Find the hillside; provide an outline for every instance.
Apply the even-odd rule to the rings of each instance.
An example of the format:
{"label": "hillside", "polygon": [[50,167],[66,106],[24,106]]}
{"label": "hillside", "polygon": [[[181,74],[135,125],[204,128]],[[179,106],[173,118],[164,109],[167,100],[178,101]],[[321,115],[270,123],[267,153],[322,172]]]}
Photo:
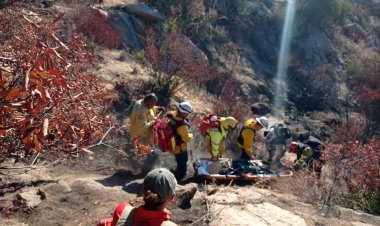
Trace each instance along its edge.
{"label": "hillside", "polygon": [[[150,92],[155,92],[159,97],[159,104],[170,110],[180,101],[189,101],[195,109],[189,120],[195,137],[188,146],[192,153],[189,157],[187,178],[179,183],[176,189],[177,199],[169,206],[174,222],[183,225],[380,225],[380,155],[380,104],[380,0],[297,0],[294,9],[295,17],[289,38],[289,51],[285,56],[285,77],[279,77],[282,38],[289,2],[282,0],[159,0],[110,0],[77,2],[71,0],[30,2],[21,0],[0,2],[0,48],[0,199],[0,225],[95,225],[102,218],[110,217],[116,206],[123,201],[129,201],[137,205],[142,202],[140,192],[145,169],[161,166],[171,169],[176,166],[173,155],[164,152],[155,163],[127,155],[135,150],[129,139],[130,116],[134,102]],[[261,178],[254,182],[234,181],[210,181],[194,176],[193,158],[209,157],[197,127],[200,118],[209,111],[224,116],[233,116],[241,123],[248,118],[266,116],[271,124],[284,123],[291,129],[294,141],[311,135],[324,141],[327,145],[322,176],[318,178],[310,172],[295,172],[293,177]],[[239,151],[235,144],[237,130],[227,140],[225,157],[237,158]],[[265,159],[268,154],[262,141],[255,144],[255,157]],[[286,153],[284,162],[290,165],[296,157],[294,153]],[[134,5],[142,2],[146,4],[142,10]],[[35,77],[40,75],[41,83],[36,82]],[[195,196],[188,195],[196,188]],[[256,135],[263,140],[263,132]]]}

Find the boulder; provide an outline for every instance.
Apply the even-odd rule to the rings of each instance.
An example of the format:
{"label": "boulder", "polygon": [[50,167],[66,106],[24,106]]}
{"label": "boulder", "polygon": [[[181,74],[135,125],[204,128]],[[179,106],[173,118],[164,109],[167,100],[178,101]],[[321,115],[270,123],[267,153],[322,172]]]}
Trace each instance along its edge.
{"label": "boulder", "polygon": [[365,31],[359,24],[355,23],[350,23],[352,24],[345,25],[343,28],[343,30],[346,36],[347,36],[354,39],[356,41],[361,38],[364,37],[365,37],[366,33]]}
{"label": "boulder", "polygon": [[36,190],[28,190],[30,191],[23,192],[17,195],[17,199],[26,206],[32,208],[34,208],[38,206],[42,201],[41,192]]}
{"label": "boulder", "polygon": [[54,5],[55,1],[56,0],[44,0],[41,2],[45,8],[52,7]]}
{"label": "boulder", "polygon": [[268,17],[272,15],[272,11],[263,3],[260,3],[258,6],[257,11],[257,15],[261,17]]}
{"label": "boulder", "polygon": [[326,34],[322,31],[316,28],[311,28],[308,32],[308,36],[302,40],[300,40],[299,51],[301,52],[301,56],[306,62],[310,62],[308,66],[314,67],[323,64],[334,64],[339,63],[339,59],[331,41]]}
{"label": "boulder", "polygon": [[251,110],[253,113],[254,114],[261,115],[265,115],[271,112],[271,110],[269,106],[267,105],[269,104],[261,103],[255,103],[250,106]]}
{"label": "boulder", "polygon": [[142,19],[147,22],[152,23],[156,22],[160,20],[164,20],[164,17],[158,10],[148,6],[142,3],[138,3],[136,4],[132,4],[126,5],[123,9],[125,12],[136,15]]}
{"label": "boulder", "polygon": [[143,49],[143,45],[138,38],[136,34],[138,33],[136,29],[131,21],[131,18],[129,14],[121,10],[116,9],[111,11],[110,10],[108,19],[111,26],[116,29],[119,33],[122,39],[125,43],[127,45],[133,49],[135,50],[139,50]]}
{"label": "boulder", "polygon": [[213,204],[213,211],[215,212],[220,211],[216,218],[211,221],[208,225],[213,226],[243,225],[283,225],[304,226],[308,225],[302,217],[295,214],[291,212],[269,203],[265,202],[264,203],[256,204],[247,203],[243,207],[237,208],[234,206],[229,206],[217,204]]}
{"label": "boulder", "polygon": [[370,35],[367,39],[367,41],[366,46],[373,49],[380,50],[380,42],[379,38],[374,35]]}
{"label": "boulder", "polygon": [[140,34],[145,32],[146,29],[146,25],[144,21],[140,18],[136,16],[132,15],[130,15],[130,19],[132,23],[136,29]]}

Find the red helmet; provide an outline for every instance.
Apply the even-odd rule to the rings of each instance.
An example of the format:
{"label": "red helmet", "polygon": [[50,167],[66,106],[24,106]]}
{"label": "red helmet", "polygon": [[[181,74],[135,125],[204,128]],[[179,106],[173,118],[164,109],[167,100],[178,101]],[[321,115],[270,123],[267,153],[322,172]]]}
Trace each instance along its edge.
{"label": "red helmet", "polygon": [[290,143],[292,144],[289,146],[289,150],[287,150],[291,153],[296,153],[299,146],[299,143],[294,141]]}

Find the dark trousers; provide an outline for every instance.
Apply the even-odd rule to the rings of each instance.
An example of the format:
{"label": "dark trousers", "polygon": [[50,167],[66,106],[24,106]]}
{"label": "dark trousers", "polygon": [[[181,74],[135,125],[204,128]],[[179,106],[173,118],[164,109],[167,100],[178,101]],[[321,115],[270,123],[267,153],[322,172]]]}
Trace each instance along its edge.
{"label": "dark trousers", "polygon": [[177,168],[175,172],[175,177],[179,180],[183,179],[186,176],[187,168],[188,155],[187,151],[183,151],[179,152],[181,153],[175,154],[175,158],[177,163]]}
{"label": "dark trousers", "polygon": [[245,160],[250,160],[250,157],[246,154],[245,150],[241,148],[240,151],[241,149],[241,154],[240,159]]}

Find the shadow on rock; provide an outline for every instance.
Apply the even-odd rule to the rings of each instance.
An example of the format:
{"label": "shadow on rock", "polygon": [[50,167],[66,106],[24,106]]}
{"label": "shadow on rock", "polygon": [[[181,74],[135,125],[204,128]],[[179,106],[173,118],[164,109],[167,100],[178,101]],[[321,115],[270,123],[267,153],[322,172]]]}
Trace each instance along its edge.
{"label": "shadow on rock", "polygon": [[[130,188],[127,188],[131,185],[136,183],[137,185],[138,183],[133,181],[143,178],[143,175],[139,174],[140,175],[134,175],[132,172],[132,171],[121,169],[119,169],[119,170],[109,177],[101,180],[96,180],[96,181],[104,186],[108,187],[121,186],[123,187],[123,190],[125,190],[129,192]],[[130,186],[133,187],[137,187],[135,186]]]}
{"label": "shadow on rock", "polygon": [[135,182],[131,182],[131,183],[126,184],[124,188],[123,186],[123,190],[131,194],[141,195],[142,183]]}

